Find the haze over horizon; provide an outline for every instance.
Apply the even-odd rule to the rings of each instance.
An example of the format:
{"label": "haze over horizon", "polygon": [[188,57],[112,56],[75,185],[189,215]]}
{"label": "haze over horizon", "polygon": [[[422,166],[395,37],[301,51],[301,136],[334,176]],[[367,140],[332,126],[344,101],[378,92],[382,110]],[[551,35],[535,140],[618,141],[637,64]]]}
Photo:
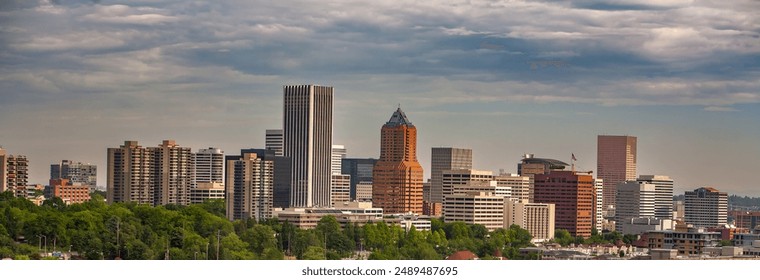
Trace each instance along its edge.
{"label": "haze over horizon", "polygon": [[514,172],[523,153],[570,162],[571,152],[578,158],[577,169],[596,171],[596,136],[601,134],[638,136],[638,174],[666,174],[675,180],[675,194],[708,185],[730,194],[760,196],[760,185],[750,175],[760,163],[760,22],[758,1],[626,0],[610,1],[350,1],[228,1],[207,3],[171,0],[103,1],[64,0],[48,1],[0,1],[0,144],[10,154],[25,154],[30,160],[31,183],[47,184],[49,165],[64,159],[98,164],[100,185],[106,185],[106,149],[134,139],[144,146],[155,146],[165,139],[175,139],[179,145],[198,149],[216,146],[233,155],[243,148],[264,148],[264,130],[282,127],[282,85],[315,83],[335,87],[334,144],[345,144],[349,157],[379,157],[380,129],[399,104],[418,130],[418,158],[429,178],[430,147],[447,146],[473,148],[474,169]]}

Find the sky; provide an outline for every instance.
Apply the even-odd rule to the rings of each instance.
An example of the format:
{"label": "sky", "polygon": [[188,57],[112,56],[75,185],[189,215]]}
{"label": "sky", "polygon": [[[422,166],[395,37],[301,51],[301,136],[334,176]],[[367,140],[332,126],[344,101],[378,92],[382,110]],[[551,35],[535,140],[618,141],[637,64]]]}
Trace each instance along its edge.
{"label": "sky", "polygon": [[567,161],[575,153],[578,169],[595,171],[597,134],[638,136],[638,174],[666,174],[675,180],[675,194],[707,185],[732,194],[760,196],[760,184],[752,175],[760,164],[760,16],[760,2],[754,0],[486,1],[239,1],[138,0],[134,1],[0,0],[0,144],[8,153],[26,155],[30,161],[31,183],[47,183],[50,165],[64,159],[98,164],[100,186],[106,183],[106,149],[134,139],[144,146],[157,146],[163,139],[174,139],[180,145],[198,149],[216,146],[233,155],[243,148],[263,147],[265,130],[282,126],[282,85],[315,84],[334,86],[334,143],[346,145],[349,157],[378,157],[380,129],[399,105],[418,129],[418,158],[429,177],[431,147],[446,146],[472,148],[475,169],[512,172],[524,153]]}

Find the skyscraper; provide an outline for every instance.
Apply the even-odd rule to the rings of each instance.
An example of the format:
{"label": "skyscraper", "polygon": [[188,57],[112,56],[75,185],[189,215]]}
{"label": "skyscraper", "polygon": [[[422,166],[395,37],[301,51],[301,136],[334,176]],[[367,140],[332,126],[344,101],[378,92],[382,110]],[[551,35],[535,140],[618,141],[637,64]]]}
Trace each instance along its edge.
{"label": "skyscraper", "polygon": [[292,172],[290,200],[290,207],[329,207],[331,203],[331,165],[332,143],[333,87],[310,85],[293,85],[283,87],[284,104],[283,155],[291,159]]}
{"label": "skyscraper", "polygon": [[241,151],[241,156],[227,156],[226,178],[227,184],[225,188],[226,194],[227,214],[227,218],[231,220],[242,219],[253,219],[257,221],[261,221],[272,217],[273,209],[274,167],[273,154],[267,155],[267,152],[273,153],[270,149],[260,150],[251,149]]}
{"label": "skyscraper", "polygon": [[685,192],[685,223],[694,225],[694,227],[720,227],[727,224],[727,211],[728,197],[727,193],[718,191],[717,189],[709,187],[703,187],[695,190]]}
{"label": "skyscraper", "polygon": [[224,172],[224,152],[220,149],[211,147],[207,149],[201,149],[196,153],[194,155],[194,173],[193,188],[199,183],[218,183],[223,184],[225,175]]}
{"label": "skyscraper", "polygon": [[381,146],[380,157],[373,170],[373,203],[375,207],[383,208],[385,213],[398,213],[413,212],[422,215],[422,196],[423,170],[416,157],[416,127],[411,123],[402,110],[398,108],[392,115],[389,121],[382,126],[381,133]]}
{"label": "skyscraper", "polygon": [[70,161],[71,160],[63,160],[59,163],[55,164],[51,164],[50,175],[50,180],[59,179],[66,179],[72,185],[83,185],[88,186],[93,190],[97,185],[97,167],[96,165]]}
{"label": "skyscraper", "polygon": [[190,205],[190,193],[193,177],[193,157],[191,148],[178,146],[174,140],[165,140],[157,147],[149,147],[148,149],[153,151],[154,160],[153,162],[154,180],[156,188],[155,192],[154,205],[164,205],[169,204]]}
{"label": "skyscraper", "polygon": [[275,156],[283,156],[283,129],[266,129],[265,149],[270,149],[275,151]]}
{"label": "skyscraper", "polygon": [[165,140],[157,147],[151,147],[145,148],[138,145],[137,141],[127,141],[118,148],[108,148],[107,185],[107,199],[108,203],[121,202],[135,202],[141,204],[160,205],[171,204],[188,205],[190,201],[190,190],[193,177],[193,162],[191,148],[178,146],[174,140]]}
{"label": "skyscraper", "polygon": [[603,205],[605,209],[610,206],[615,207],[616,185],[622,182],[636,179],[636,172],[637,138],[633,136],[621,136],[599,135],[597,145],[597,173],[598,178],[603,179]]}
{"label": "skyscraper", "polygon": [[153,205],[154,193],[154,174],[152,169],[153,151],[140,146],[137,141],[126,141],[118,148],[108,148],[107,165],[107,203],[124,202],[134,202],[140,204],[146,204]]}
{"label": "skyscraper", "polygon": [[555,227],[558,229],[563,229],[567,230],[574,236],[590,237],[593,224],[592,220],[595,212],[594,203],[594,178],[590,175],[580,174],[570,171],[553,171],[548,174],[535,174],[535,180],[534,195],[535,203],[540,203],[555,204]]}
{"label": "skyscraper", "polygon": [[449,170],[468,169],[472,169],[472,149],[445,147],[433,147],[431,155],[431,177],[430,202],[434,202],[439,203],[443,202],[443,171]]}

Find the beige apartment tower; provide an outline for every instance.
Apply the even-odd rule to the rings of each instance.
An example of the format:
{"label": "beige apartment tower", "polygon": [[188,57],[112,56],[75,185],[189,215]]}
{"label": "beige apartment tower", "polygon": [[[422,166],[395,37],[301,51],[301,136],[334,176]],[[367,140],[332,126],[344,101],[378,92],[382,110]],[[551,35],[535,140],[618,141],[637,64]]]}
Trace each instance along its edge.
{"label": "beige apartment tower", "polygon": [[255,152],[243,152],[240,157],[230,157],[226,162],[227,166],[226,171],[226,189],[227,218],[231,220],[250,219],[261,221],[272,217],[273,211],[274,169],[274,161],[266,159],[264,153],[258,154]]}
{"label": "beige apartment tower", "polygon": [[555,222],[555,204],[547,204],[522,202],[512,199],[506,199],[504,205],[504,227],[508,228],[513,224],[529,231],[534,240],[539,241],[546,241],[554,238]]}
{"label": "beige apartment tower", "polygon": [[603,207],[606,209],[610,207],[615,207],[616,201],[616,188],[619,183],[626,181],[631,181],[636,179],[637,145],[637,138],[633,136],[623,136],[599,135],[597,140],[597,177],[603,180]]}

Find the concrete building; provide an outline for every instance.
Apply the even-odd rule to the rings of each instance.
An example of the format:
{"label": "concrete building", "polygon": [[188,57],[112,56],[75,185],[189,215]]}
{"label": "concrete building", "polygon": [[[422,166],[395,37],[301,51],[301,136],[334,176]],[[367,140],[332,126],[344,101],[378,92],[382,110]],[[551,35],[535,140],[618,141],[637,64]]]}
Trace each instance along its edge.
{"label": "concrete building", "polygon": [[673,220],[684,222],[685,222],[685,205],[684,201],[673,201],[672,207],[673,215]]}
{"label": "concrete building", "polygon": [[530,195],[532,192],[531,178],[527,176],[522,176],[515,174],[503,173],[493,177],[493,180],[497,182],[497,184],[500,188],[504,188],[509,190],[509,197],[517,200],[523,202],[530,202]]}
{"label": "concrete building", "polygon": [[290,207],[329,207],[331,203],[330,193],[332,142],[333,105],[333,87],[310,85],[292,85],[283,87],[284,104],[283,155],[291,159],[292,174],[290,200]]}
{"label": "concrete building", "polygon": [[433,147],[431,155],[431,179],[430,202],[443,202],[443,172],[449,170],[468,169],[472,169],[472,150],[464,148],[442,147]]}
{"label": "concrete building", "polygon": [[275,163],[272,159],[267,157],[267,151],[274,152],[270,150],[252,150],[243,150],[239,158],[231,157],[227,157],[226,183],[225,187],[226,195],[226,208],[227,218],[231,220],[246,219],[253,219],[257,221],[262,221],[272,217],[273,211],[274,167]]}
{"label": "concrete building", "polygon": [[191,189],[190,194],[190,204],[197,204],[202,203],[207,200],[214,199],[225,199],[225,187],[223,184],[216,182],[207,182],[203,183],[197,183],[195,188]]}
{"label": "concrete building", "polygon": [[[447,170],[443,171],[442,182],[442,190],[444,202],[446,197],[454,194],[457,189],[467,192],[466,188],[459,188],[463,186],[473,186],[477,184],[474,182],[484,182],[490,185],[492,181],[494,181],[492,172],[488,171],[468,169],[458,169],[456,170]],[[499,185],[497,184],[491,192],[495,192],[495,187]]]}
{"label": "concrete building", "polygon": [[207,149],[201,149],[196,153],[194,155],[194,173],[193,188],[196,188],[199,183],[220,183],[223,187],[224,183],[224,151],[218,148],[210,147]]}
{"label": "concrete building", "polygon": [[344,203],[351,201],[350,192],[350,175],[332,174],[332,182],[331,191],[332,207],[336,207],[336,205],[341,205]]}
{"label": "concrete building", "polygon": [[670,177],[662,175],[640,175],[636,181],[645,182],[655,186],[655,217],[661,219],[673,219],[673,210],[672,212],[673,196],[674,182]]}
{"label": "concrete building", "polygon": [[538,203],[522,202],[512,199],[506,199],[504,205],[504,227],[509,228],[512,224],[517,225],[524,229],[528,230],[533,238],[533,242],[540,242],[547,241],[554,238],[555,224],[555,204],[544,204]]}
{"label": "concrete building", "polygon": [[372,191],[373,187],[372,182],[361,181],[356,184],[356,195],[355,200],[360,201],[372,201]]}
{"label": "concrete building", "polygon": [[283,144],[284,146],[283,129],[267,129],[265,137],[265,149],[273,150],[275,156],[279,156],[279,157],[283,156]]}
{"label": "concrete building", "polygon": [[49,187],[51,191],[50,197],[58,197],[62,199],[66,205],[77,204],[86,202],[90,200],[90,187],[87,185],[78,184],[74,185],[68,179],[62,178],[56,179],[51,179],[49,183]]}
{"label": "concrete building", "polygon": [[118,148],[108,148],[107,199],[108,203],[121,202],[134,202],[139,204],[162,205],[171,204],[186,205],[190,204],[190,190],[192,186],[194,167],[193,155],[190,148],[178,146],[174,140],[165,140],[157,147],[142,147],[135,141],[125,141],[123,145]]}
{"label": "concrete building", "polygon": [[670,231],[653,231],[647,232],[648,249],[673,249],[677,250],[679,255],[700,255],[705,252],[705,248],[716,247],[720,244],[720,233],[716,232],[708,232],[698,228],[677,228],[676,230]]}
{"label": "concrete building", "polygon": [[334,216],[343,228],[348,224],[353,224],[360,227],[368,223],[375,223],[383,220],[383,208],[372,207],[371,203],[349,203],[343,206],[332,208],[288,208],[273,212],[274,216],[280,221],[286,221],[301,229],[315,229],[319,221],[324,217],[329,215]]}
{"label": "concrete building", "polygon": [[93,191],[97,185],[97,166],[93,164],[69,161],[71,160],[63,160],[59,163],[50,165],[50,179],[67,179],[71,185],[82,185],[90,187],[90,190]]}
{"label": "concrete building", "polygon": [[137,141],[126,141],[118,148],[108,148],[107,165],[107,203],[128,202],[134,202],[140,204],[145,204],[154,205],[155,179],[153,162],[154,154],[154,150],[147,149],[139,145]]}
{"label": "concrete building", "polygon": [[422,197],[423,169],[417,160],[416,151],[417,137],[416,128],[409,120],[403,111],[399,107],[392,115],[388,122],[383,125],[381,131],[381,146],[380,157],[373,170],[373,202],[376,207],[383,208],[385,212],[390,214],[411,212],[422,215]]}
{"label": "concrete building", "polygon": [[595,210],[595,194],[594,179],[591,175],[581,174],[570,171],[553,171],[548,174],[536,174],[534,190],[535,196],[534,203],[555,204],[555,227],[558,229],[564,229],[574,236],[590,237],[593,224],[593,218]]}
{"label": "concrete building", "polygon": [[331,160],[331,174],[343,174],[342,171],[342,160],[346,157],[347,151],[344,145],[332,145]]}
{"label": "concrete building", "polygon": [[717,189],[709,187],[703,187],[695,190],[685,192],[685,223],[694,225],[694,227],[720,227],[727,224],[727,217],[728,197],[727,193],[718,191]]}
{"label": "concrete building", "polygon": [[651,231],[663,231],[674,230],[676,226],[676,221],[669,219],[662,219],[651,217],[642,217],[638,218],[634,218],[622,219],[616,221],[616,231],[622,234],[630,234],[639,235]]}
{"label": "concrete building", "polygon": [[504,202],[505,198],[501,196],[497,196],[492,193],[482,192],[473,192],[465,194],[455,194],[445,197],[443,205],[444,219],[447,223],[459,221],[469,224],[477,224],[485,226],[490,231],[504,227]]}
{"label": "concrete building", "polygon": [[4,192],[8,190],[7,183],[7,156],[8,156],[5,150],[0,145],[0,193]]}
{"label": "concrete building", "polygon": [[760,211],[744,211],[734,210],[728,212],[729,220],[733,222],[736,227],[741,228],[753,229],[760,225]]}
{"label": "concrete building", "polygon": [[341,174],[346,174],[351,175],[351,199],[359,199],[357,193],[357,184],[362,183],[372,185],[372,171],[375,167],[375,163],[377,163],[377,159],[371,158],[343,158],[341,165]]}
{"label": "concrete building", "polygon": [[29,161],[25,155],[6,155],[4,163],[5,163],[5,186],[1,191],[12,191],[16,197],[26,197],[26,187],[28,183],[29,169],[28,171]]}
{"label": "concrete building", "polygon": [[616,214],[615,218],[617,231],[621,231],[623,222],[635,218],[655,218],[655,185],[644,182],[634,181],[621,182],[617,185],[616,208]]}
{"label": "concrete building", "polygon": [[154,205],[164,205],[169,204],[186,205],[190,205],[190,190],[192,186],[194,167],[193,156],[191,148],[178,146],[174,140],[165,140],[157,147],[150,147],[147,149],[152,150],[153,160],[152,164],[154,173],[152,177],[155,184],[154,197]]}
{"label": "concrete building", "polygon": [[626,181],[631,181],[636,179],[637,145],[637,138],[633,136],[623,136],[599,135],[597,139],[597,177],[603,180],[604,185],[603,190],[603,206],[606,208],[610,206],[615,207],[616,188],[619,183]]}
{"label": "concrete building", "polygon": [[595,194],[594,195],[595,203],[594,226],[598,233],[602,233],[605,224],[603,202],[603,180],[598,178],[594,180]]}

